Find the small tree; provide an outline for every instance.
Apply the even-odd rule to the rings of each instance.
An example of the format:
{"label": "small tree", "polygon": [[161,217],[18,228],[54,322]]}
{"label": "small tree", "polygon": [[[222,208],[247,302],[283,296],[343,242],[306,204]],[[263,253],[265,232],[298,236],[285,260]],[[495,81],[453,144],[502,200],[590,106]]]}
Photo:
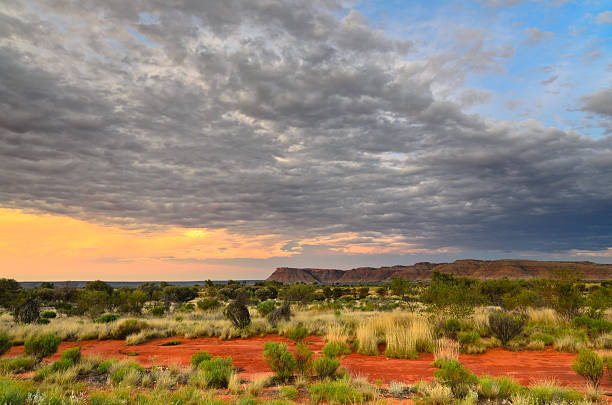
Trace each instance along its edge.
{"label": "small tree", "polygon": [[40,304],[37,299],[32,297],[28,297],[19,305],[15,308],[14,315],[15,322],[32,323],[37,322],[40,317]]}
{"label": "small tree", "polygon": [[493,334],[501,341],[504,346],[512,339],[522,333],[525,325],[525,318],[520,316],[515,316],[501,311],[497,311],[490,314],[489,319],[489,326]]}
{"label": "small tree", "polygon": [[591,382],[595,389],[597,389],[603,375],[604,369],[604,364],[602,359],[594,352],[590,350],[582,350],[575,359],[572,365],[572,368],[575,372]]}
{"label": "small tree", "polygon": [[250,324],[251,320],[249,311],[245,304],[238,300],[234,300],[225,308],[224,313],[225,317],[230,320],[235,327],[239,329],[244,329]]}
{"label": "small tree", "polygon": [[291,317],[291,311],[290,307],[288,303],[284,303],[279,307],[270,312],[267,317],[267,321],[274,327],[282,320],[288,321]]}

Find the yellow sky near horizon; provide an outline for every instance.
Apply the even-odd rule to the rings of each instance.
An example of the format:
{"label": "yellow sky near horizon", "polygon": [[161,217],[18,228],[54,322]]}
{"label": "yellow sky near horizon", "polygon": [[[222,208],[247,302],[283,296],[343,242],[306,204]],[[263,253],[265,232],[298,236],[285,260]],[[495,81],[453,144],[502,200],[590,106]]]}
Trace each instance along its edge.
{"label": "yellow sky near horizon", "polygon": [[[0,277],[8,277],[23,281],[51,281],[100,279],[133,281],[152,280],[254,279],[261,278],[262,269],[251,264],[224,259],[263,259],[289,257],[301,254],[304,246],[318,246],[330,255],[363,255],[387,253],[413,253],[450,252],[448,248],[433,251],[416,247],[399,236],[371,235],[366,236],[355,233],[341,233],[293,240],[281,235],[243,235],[230,232],[226,229],[191,228],[150,226],[140,229],[124,228],[117,225],[94,223],[60,215],[32,213],[17,209],[0,208]],[[296,247],[289,249],[282,249],[290,240]]]}

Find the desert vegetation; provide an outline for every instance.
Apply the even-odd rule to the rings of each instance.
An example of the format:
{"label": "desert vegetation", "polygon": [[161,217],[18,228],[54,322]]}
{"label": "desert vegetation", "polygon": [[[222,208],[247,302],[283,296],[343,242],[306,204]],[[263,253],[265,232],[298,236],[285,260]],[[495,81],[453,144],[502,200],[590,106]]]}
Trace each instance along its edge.
{"label": "desert vegetation", "polygon": [[[116,288],[97,280],[81,288],[45,283],[37,288],[26,290],[13,280],[0,279],[0,356],[0,404],[63,403],[117,404],[122,403],[289,403],[296,401],[337,404],[383,402],[388,398],[411,399],[423,404],[478,403],[563,403],[599,401],[602,397],[601,385],[609,379],[612,360],[605,352],[612,348],[612,286],[606,282],[586,283],[561,270],[547,279],[517,280],[480,280],[435,273],[430,283],[413,283],[399,278],[382,285],[316,285],[263,282],[247,285],[237,282],[186,287],[160,283],[146,283],[136,288]],[[155,364],[145,367],[134,360],[105,359],[82,355],[78,346],[56,355],[61,342],[123,340],[130,353],[138,354],[138,346],[153,339],[168,338],[164,346],[182,346],[181,339],[208,337],[223,339],[244,339],[263,335],[279,335],[296,344],[266,342],[260,349],[269,373],[245,379],[232,359],[232,352],[216,357],[204,352],[194,353],[189,364],[183,366]],[[585,381],[581,387],[567,388],[555,383],[555,375],[525,387],[509,377],[476,376],[461,361],[462,355],[478,355],[493,349],[511,351],[555,351],[576,353],[571,369]],[[408,360],[431,356],[434,370],[431,382],[370,381],[343,368],[343,357],[356,355]],[[311,348],[307,338],[317,334],[324,343],[317,351]]]}

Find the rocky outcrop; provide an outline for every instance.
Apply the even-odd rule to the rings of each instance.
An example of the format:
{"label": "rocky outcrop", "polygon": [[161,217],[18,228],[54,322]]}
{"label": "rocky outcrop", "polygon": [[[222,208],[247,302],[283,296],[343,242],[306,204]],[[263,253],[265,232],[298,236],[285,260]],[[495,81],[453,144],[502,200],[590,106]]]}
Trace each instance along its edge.
{"label": "rocky outcrop", "polygon": [[548,262],[528,260],[499,260],[491,261],[467,259],[467,260],[458,260],[452,263],[435,263],[423,262],[408,266],[400,265],[380,268],[364,267],[349,270],[327,269],[320,269],[278,268],[266,279],[287,283],[331,284],[336,283],[371,283],[388,282],[393,277],[401,277],[416,281],[426,281],[430,279],[434,270],[458,276],[475,277],[482,279],[496,279],[501,278],[520,279],[550,277],[555,270],[568,270],[586,280],[612,280],[612,265],[587,262]]}

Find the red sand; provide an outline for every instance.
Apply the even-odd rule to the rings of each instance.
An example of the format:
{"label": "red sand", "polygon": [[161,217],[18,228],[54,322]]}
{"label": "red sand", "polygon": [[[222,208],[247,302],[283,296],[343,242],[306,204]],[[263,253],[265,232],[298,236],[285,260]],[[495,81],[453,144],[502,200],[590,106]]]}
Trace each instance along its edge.
{"label": "red sand", "polygon": [[[189,365],[191,354],[204,349],[214,356],[232,357],[235,366],[243,370],[240,376],[247,379],[257,374],[271,373],[262,356],[264,342],[285,342],[291,351],[295,345],[291,340],[278,336],[271,335],[245,339],[221,340],[217,338],[202,338],[192,339],[176,338],[158,339],[135,346],[126,346],[124,341],[111,340],[99,341],[63,342],[57,354],[51,357],[51,361],[59,359],[59,353],[65,349],[81,345],[83,355],[132,359],[147,367],[153,364],[164,365],[175,363]],[[459,360],[473,372],[480,375],[488,374],[493,376],[510,375],[523,384],[527,384],[544,379],[554,379],[561,385],[583,388],[586,381],[571,370],[571,363],[576,355],[552,350],[511,352],[501,349],[493,349],[479,355],[461,355]],[[385,383],[392,381],[400,381],[411,383],[421,380],[432,380],[434,368],[430,365],[434,357],[430,354],[425,354],[414,360],[390,359],[383,356],[365,356],[354,353],[343,358],[342,363],[351,373],[365,376],[371,381],[381,380]],[[309,346],[315,353],[319,353],[324,343],[322,337],[315,336],[305,339]],[[4,357],[12,357],[21,354],[23,348],[19,346],[11,349]],[[612,385],[606,375],[602,384],[603,392],[612,392]],[[165,342],[178,339],[182,344],[174,346],[160,346]],[[139,353],[135,356],[128,356],[127,353]]]}

